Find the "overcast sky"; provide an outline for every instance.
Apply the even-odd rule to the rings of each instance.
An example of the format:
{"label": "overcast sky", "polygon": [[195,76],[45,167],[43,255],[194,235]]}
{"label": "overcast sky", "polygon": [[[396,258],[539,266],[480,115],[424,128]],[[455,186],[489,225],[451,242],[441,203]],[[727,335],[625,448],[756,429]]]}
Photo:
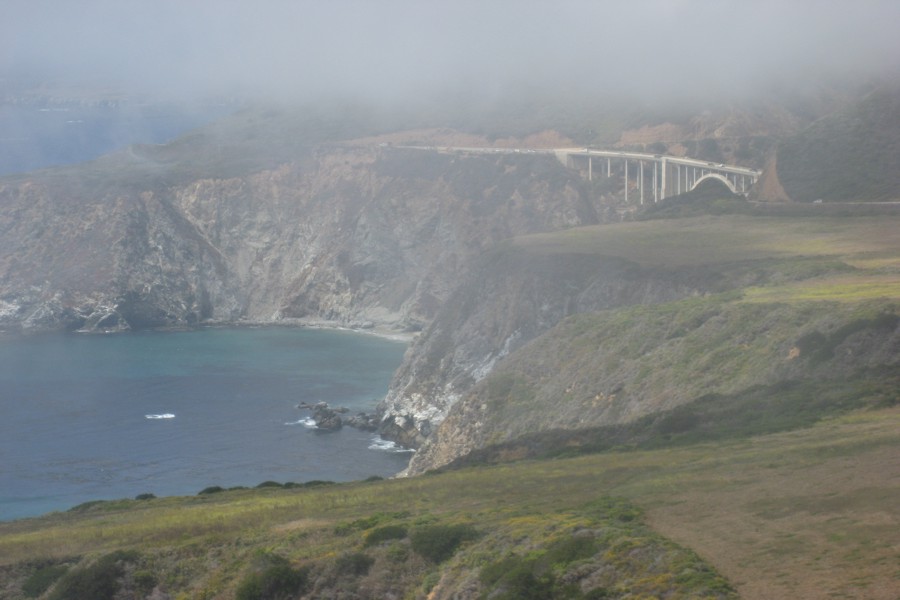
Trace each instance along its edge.
{"label": "overcast sky", "polygon": [[17,79],[24,75],[74,82],[124,85],[128,89],[183,95],[239,93],[281,97],[300,97],[323,92],[389,97],[462,86],[488,90],[512,83],[621,90],[651,95],[682,94],[688,91],[731,91],[774,77],[785,81],[814,72],[837,73],[896,70],[900,64],[900,0],[623,0],[619,1],[529,0],[293,0],[0,0],[0,78]]}

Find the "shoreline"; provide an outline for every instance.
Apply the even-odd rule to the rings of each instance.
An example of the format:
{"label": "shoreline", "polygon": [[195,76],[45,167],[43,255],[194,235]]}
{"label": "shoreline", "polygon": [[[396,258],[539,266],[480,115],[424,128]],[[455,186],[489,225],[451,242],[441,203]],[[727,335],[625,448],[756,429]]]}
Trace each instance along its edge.
{"label": "shoreline", "polygon": [[[210,327],[286,327],[295,328],[326,329],[373,335],[388,340],[408,344],[412,342],[418,336],[420,332],[406,332],[393,329],[386,325],[356,326],[335,321],[320,319],[312,319],[301,318],[297,319],[261,320],[210,321],[199,324],[197,328]],[[167,330],[161,327],[160,331]]]}
{"label": "shoreline", "polygon": [[97,335],[109,335],[144,331],[165,332],[190,331],[208,328],[251,328],[272,327],[324,329],[371,335],[399,343],[410,344],[420,333],[395,330],[388,325],[354,326],[335,321],[316,319],[280,319],[274,320],[205,321],[191,326],[166,326],[144,329],[68,330],[64,329],[10,330],[0,329],[0,339],[27,337],[60,334]]}

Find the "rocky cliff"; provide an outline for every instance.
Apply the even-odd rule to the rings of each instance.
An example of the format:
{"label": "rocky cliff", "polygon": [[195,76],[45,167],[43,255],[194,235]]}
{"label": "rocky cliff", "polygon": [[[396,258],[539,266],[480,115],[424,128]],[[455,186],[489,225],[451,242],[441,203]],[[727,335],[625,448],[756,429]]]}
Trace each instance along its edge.
{"label": "rocky cliff", "polygon": [[[464,154],[401,147],[421,137],[436,147],[453,132],[424,131],[380,137],[348,118],[332,122],[313,114],[292,122],[276,111],[242,114],[163,146],[138,146],[84,165],[0,178],[0,331],[116,331],[154,327],[180,327],[213,322],[320,323],[408,332],[420,331],[378,409],[381,433],[419,449],[410,472],[420,472],[452,460],[473,449],[539,428],[538,417],[577,386],[555,382],[538,395],[535,381],[520,390],[516,378],[491,383],[490,374],[509,359],[574,315],[641,305],[664,305],[687,298],[862,269],[864,263],[895,271],[896,228],[835,238],[809,236],[808,229],[763,220],[709,219],[630,223],[615,227],[587,227],[607,220],[609,208],[595,199],[603,193],[552,158],[530,154]],[[568,411],[555,425],[575,428],[626,420],[691,399],[689,392],[646,403],[647,393],[627,399],[618,389],[638,366],[625,373],[610,369],[588,403],[618,398],[615,409]],[[497,427],[497,412],[481,415],[483,400],[505,386],[523,398],[540,398],[542,403],[512,428]],[[848,242],[859,254],[843,262],[815,249],[846,249]],[[676,385],[671,378],[655,380],[655,386]],[[759,368],[752,381],[764,381],[767,371]],[[566,353],[561,341],[547,352]],[[839,231],[829,223],[822,232]]]}
{"label": "rocky cliff", "polygon": [[483,254],[448,299],[429,326],[411,347],[403,364],[394,376],[388,395],[379,407],[383,432],[409,446],[418,447],[433,433],[455,403],[475,384],[487,376],[503,359],[570,315],[615,307],[665,302],[716,289],[723,284],[719,273],[701,273],[689,268],[666,270],[642,267],[637,263],[611,255],[599,256],[576,252],[532,252],[526,245],[507,243]]}
{"label": "rocky cliff", "polygon": [[[573,430],[625,423],[714,394],[739,394],[753,388],[788,381],[824,381],[834,377],[850,381],[869,369],[896,368],[900,347],[896,302],[900,289],[893,266],[859,262],[868,253],[895,257],[900,238],[891,231],[897,216],[874,219],[727,217],[648,221],[581,228],[514,239],[483,254],[408,353],[381,407],[382,431],[418,449],[407,472],[414,474],[445,465],[470,452],[536,432],[558,429]],[[824,348],[813,362],[793,359],[811,354],[818,343]],[[809,299],[826,300],[840,290],[839,302],[800,302]],[[747,292],[760,300],[744,301]],[[873,276],[881,283],[870,289]]]}
{"label": "rocky cliff", "polygon": [[185,170],[203,153],[216,154],[212,139],[199,145],[182,142],[165,147],[140,147],[81,166],[0,179],[0,328],[11,331],[73,329],[92,331],[191,325],[207,321],[328,321],[347,326],[379,326],[415,331],[433,317],[472,258],[498,240],[517,235],[597,222],[598,215],[580,180],[552,159],[534,156],[455,156],[369,144],[300,147],[290,160],[226,177],[214,175],[222,162],[235,162],[234,150],[213,169]]}
{"label": "rocky cliff", "polygon": [[[900,371],[900,329],[896,301],[874,302],[862,307],[837,303],[824,306],[811,303],[795,306],[725,302],[714,297],[571,316],[511,356],[450,406],[445,419],[414,456],[406,472],[416,474],[449,464],[477,450],[497,461],[534,456],[541,451],[561,452],[588,445],[603,448],[645,441],[647,434],[663,441],[670,436],[716,426],[741,430],[747,420],[789,421],[784,413],[802,413],[818,400],[819,417],[835,410],[835,404],[850,407],[897,401],[896,388]],[[727,414],[734,422],[707,423],[705,411]],[[733,415],[743,409],[762,413],[753,417]],[[753,408],[739,408],[744,396],[752,399]],[[657,419],[642,425],[639,419],[653,415]],[[697,402],[700,408],[673,412]],[[628,423],[632,429],[616,430]]]}

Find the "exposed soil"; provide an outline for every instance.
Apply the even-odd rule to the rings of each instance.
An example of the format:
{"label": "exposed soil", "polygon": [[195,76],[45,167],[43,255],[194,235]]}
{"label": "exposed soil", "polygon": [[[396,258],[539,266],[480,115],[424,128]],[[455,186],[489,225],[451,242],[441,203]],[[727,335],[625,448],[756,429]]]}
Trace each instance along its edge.
{"label": "exposed soil", "polygon": [[[773,452],[771,464],[755,460],[754,442],[748,442],[746,464],[733,471],[719,469],[719,477],[697,485],[677,486],[661,505],[648,510],[649,523],[662,534],[694,550],[734,584],[743,598],[754,600],[845,598],[872,600],[897,600],[899,587],[896,568],[900,538],[900,509],[895,501],[900,495],[900,458],[896,444],[871,448],[818,445],[797,452],[796,440],[805,445],[811,429],[771,437],[783,439],[794,448],[782,457]],[[892,409],[892,420],[851,425],[857,428],[870,429],[873,436],[895,434],[900,409]],[[772,452],[771,447],[758,450]]]}

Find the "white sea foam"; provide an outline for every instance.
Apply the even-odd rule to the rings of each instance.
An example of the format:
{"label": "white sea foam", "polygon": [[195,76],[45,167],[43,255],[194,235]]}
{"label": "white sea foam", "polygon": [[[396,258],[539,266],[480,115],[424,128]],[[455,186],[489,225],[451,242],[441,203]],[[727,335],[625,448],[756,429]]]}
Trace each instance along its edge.
{"label": "white sea foam", "polygon": [[415,450],[402,447],[394,442],[389,440],[386,440],[379,436],[375,436],[372,438],[372,442],[368,447],[369,449],[397,453],[415,452]]}
{"label": "white sea foam", "polygon": [[175,418],[175,414],[169,413],[164,413],[162,414],[149,414],[145,415],[145,418],[150,419],[171,419]]}
{"label": "white sea foam", "polygon": [[294,425],[301,425],[308,428],[313,429],[317,428],[317,424],[316,424],[315,420],[310,417],[308,417],[292,422],[286,422],[285,425],[293,426]]}

